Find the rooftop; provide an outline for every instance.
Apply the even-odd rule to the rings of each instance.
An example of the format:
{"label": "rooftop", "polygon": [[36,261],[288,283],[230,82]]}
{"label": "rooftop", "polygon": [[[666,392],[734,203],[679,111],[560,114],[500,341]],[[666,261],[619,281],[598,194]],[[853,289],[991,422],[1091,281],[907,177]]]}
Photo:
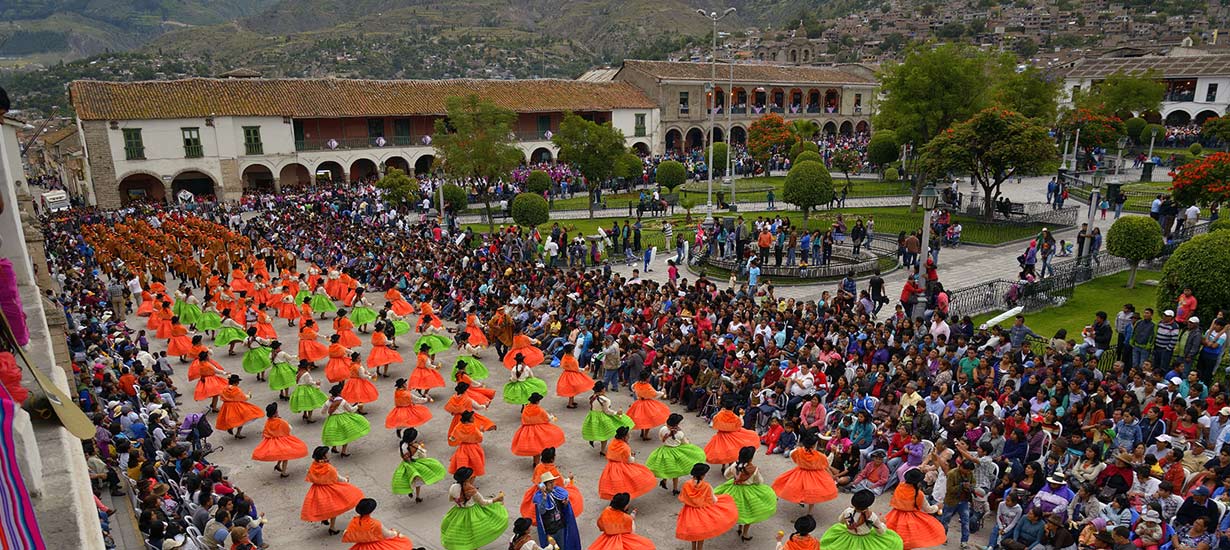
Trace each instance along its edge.
{"label": "rooftop", "polygon": [[70,99],[79,118],[86,120],[114,120],[200,118],[211,116],[287,116],[305,118],[429,115],[446,115],[446,97],[473,94],[517,112],[597,111],[657,107],[638,88],[623,82],[587,82],[553,79],[525,80],[407,80],[215,78],[191,78],[179,80],[120,83],[88,80],[75,81],[70,86]]}
{"label": "rooftop", "polygon": [[1199,77],[1204,76],[1230,76],[1230,55],[1201,55],[1199,56],[1160,56],[1083,58],[1077,61],[1067,72],[1068,78],[1103,78],[1119,72],[1131,75],[1137,75],[1153,70],[1165,78]]}
{"label": "rooftop", "polygon": [[[800,84],[875,84],[875,79],[840,67],[795,66],[743,63],[734,63],[734,81],[741,82]],[[711,64],[704,62],[685,62],[626,60],[621,70],[636,70],[662,80],[682,80],[709,81],[711,77]],[[729,69],[724,66],[718,69],[719,81],[729,77]]]}

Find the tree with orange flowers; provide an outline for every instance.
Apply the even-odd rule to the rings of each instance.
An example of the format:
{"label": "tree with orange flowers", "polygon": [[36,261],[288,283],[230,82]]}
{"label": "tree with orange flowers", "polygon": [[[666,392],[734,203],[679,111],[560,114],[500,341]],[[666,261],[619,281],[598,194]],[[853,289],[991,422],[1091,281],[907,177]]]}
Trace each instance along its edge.
{"label": "tree with orange flowers", "polygon": [[[1080,129],[1079,148],[1087,153],[1097,147],[1112,147],[1120,137],[1126,135],[1126,130],[1123,121],[1116,116],[1102,114],[1086,108],[1077,108],[1065,112],[1060,117],[1058,126],[1061,132],[1067,135],[1074,135],[1076,131]],[[1086,155],[1087,159],[1092,157]]]}
{"label": "tree with orange flowers", "polygon": [[773,113],[768,113],[752,123],[748,129],[748,137],[747,142],[750,155],[762,165],[766,165],[774,152],[786,152],[795,142],[797,138],[780,115]]}
{"label": "tree with orange flowers", "polygon": [[1224,202],[1230,199],[1230,153],[1219,152],[1185,164],[1176,171],[1170,173],[1172,180],[1172,192],[1175,199],[1182,204]]}

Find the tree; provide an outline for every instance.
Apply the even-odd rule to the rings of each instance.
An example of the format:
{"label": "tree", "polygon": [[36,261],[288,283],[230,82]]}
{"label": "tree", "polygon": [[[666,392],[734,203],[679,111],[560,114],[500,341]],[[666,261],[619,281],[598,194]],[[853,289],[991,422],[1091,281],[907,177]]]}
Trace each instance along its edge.
{"label": "tree", "polygon": [[1074,104],[1079,108],[1084,108],[1106,115],[1116,115],[1124,113],[1140,113],[1158,110],[1163,99],[1166,87],[1159,74],[1153,71],[1138,75],[1128,75],[1120,71],[1107,76],[1099,85],[1073,98]]}
{"label": "tree", "polygon": [[558,149],[558,158],[562,161],[570,163],[584,176],[589,194],[589,216],[593,218],[593,205],[596,199],[596,193],[602,183],[610,179],[614,173],[615,160],[626,152],[625,139],[621,131],[613,127],[610,123],[600,124],[587,120],[573,113],[566,113],[557,132],[551,138]]}
{"label": "tree", "polygon": [[[516,120],[516,114],[476,95],[462,96],[452,96],[446,98],[446,117],[435,121],[432,145],[445,173],[453,180],[474,178],[492,182],[506,175],[524,160],[524,155],[512,142],[512,126]],[[490,231],[494,231],[494,221],[491,206],[492,194],[489,187],[477,186],[475,190],[485,207]]]}
{"label": "tree", "polygon": [[1002,75],[993,93],[993,102],[1001,107],[1019,112],[1027,117],[1038,119],[1050,124],[1054,121],[1057,109],[1057,99],[1060,89],[1058,80],[1050,79],[1039,69],[1031,66],[1023,70],[999,71]]}
{"label": "tree", "polygon": [[537,170],[532,170],[528,176],[526,182],[526,190],[532,193],[543,195],[551,188],[552,181],[550,176],[545,171]]}
{"label": "tree", "polygon": [[686,170],[682,163],[672,160],[668,160],[660,163],[657,167],[655,175],[655,179],[657,184],[668,189],[669,192],[674,192],[675,188],[684,183],[686,176]]}
{"label": "tree", "polygon": [[924,169],[931,173],[943,173],[952,172],[970,174],[982,189],[984,202],[983,213],[988,221],[993,219],[995,200],[999,198],[1001,184],[1016,173],[1037,171],[1056,157],[1055,146],[1043,124],[1013,111],[992,107],[980,112],[968,120],[951,127],[929,142],[923,150],[921,159]]}
{"label": "tree", "polygon": [[446,211],[453,214],[462,211],[467,207],[468,199],[468,194],[464,188],[454,184],[445,184],[442,190],[444,201]]}
{"label": "tree", "polygon": [[792,165],[807,161],[824,162],[823,157],[818,152],[812,151],[804,151],[796,155],[792,160]]}
{"label": "tree", "polygon": [[1224,142],[1230,149],[1230,117],[1214,117],[1205,121],[1201,128],[1201,132],[1202,136],[1209,137]]}
{"label": "tree", "polygon": [[1198,158],[1203,151],[1203,146],[1199,142],[1195,142],[1189,146],[1188,151],[1194,158]]}
{"label": "tree", "polygon": [[1134,288],[1137,270],[1140,262],[1153,259],[1160,254],[1165,244],[1160,225],[1153,219],[1142,216],[1125,216],[1116,220],[1108,231],[1106,238],[1106,248],[1108,253],[1129,260],[1131,269],[1127,283],[1128,290]]}
{"label": "tree", "polygon": [[1166,134],[1164,126],[1157,124],[1147,124],[1140,132],[1139,138],[1138,142],[1142,144],[1149,143],[1156,139],[1155,136],[1160,136],[1164,139]]}
{"label": "tree", "polygon": [[[1084,151],[1091,152],[1093,148],[1101,147],[1108,148],[1113,146],[1119,138],[1125,135],[1124,123],[1117,117],[1105,115],[1083,108],[1077,108],[1064,112],[1060,117],[1058,127],[1060,131],[1068,135],[1074,135],[1079,128],[1080,134],[1078,147]],[[1079,171],[1079,154],[1077,168]]]}
{"label": "tree", "polygon": [[820,132],[820,126],[816,121],[804,119],[798,119],[791,122],[789,126],[791,132],[799,142],[810,142],[815,135]]}
{"label": "tree", "polygon": [[767,164],[769,159],[774,152],[786,151],[796,142],[797,138],[786,125],[783,118],[779,115],[774,113],[768,113],[755,121],[749,126],[747,144],[750,155],[758,162],[763,165]]}
{"label": "tree", "polygon": [[1165,263],[1162,269],[1157,292],[1157,309],[1173,309],[1175,301],[1185,288],[1191,288],[1198,301],[1197,314],[1202,320],[1216,318],[1218,311],[1230,303],[1230,286],[1225,283],[1230,280],[1230,231],[1218,231],[1203,235],[1199,235],[1180,245]]}
{"label": "tree", "polygon": [[1138,144],[1143,144],[1143,142],[1139,139],[1143,130],[1149,124],[1146,120],[1140,117],[1133,117],[1123,121],[1126,135]]}
{"label": "tree", "polygon": [[700,198],[685,194],[680,197],[678,202],[679,206],[686,211],[685,223],[692,223],[691,212],[692,209],[699,205],[700,201]]}
{"label": "tree", "polygon": [[895,182],[899,180],[900,176],[896,168],[889,168],[884,171],[883,177],[884,181]]}
{"label": "tree", "polygon": [[1230,153],[1219,152],[1185,164],[1170,173],[1172,180],[1171,190],[1175,199],[1183,204],[1222,202],[1230,201]]}
{"label": "tree", "polygon": [[521,227],[532,228],[543,224],[549,221],[549,206],[544,196],[530,192],[524,192],[515,196],[510,207],[510,213],[514,221]]}
{"label": "tree", "polygon": [[874,132],[869,141],[867,147],[867,160],[877,167],[882,171],[891,163],[898,158],[900,151],[899,145],[896,141],[896,134],[889,130],[879,130]]}
{"label": "tree", "polygon": [[711,145],[704,157],[707,163],[710,158],[710,154],[712,154],[712,165],[709,169],[713,171],[715,177],[724,174],[727,166],[728,156],[728,146],[726,143],[718,142]]}
{"label": "tree", "polygon": [[399,169],[391,167],[386,173],[386,175],[375,182],[375,186],[383,190],[386,202],[391,206],[395,206],[409,202],[415,203],[420,190],[418,182]]}
{"label": "tree", "polygon": [[810,210],[815,207],[826,204],[832,201],[834,196],[833,184],[831,175],[822,163],[814,161],[804,161],[792,167],[785,180],[782,196],[784,202],[797,206],[802,210],[804,220],[808,219]]}
{"label": "tree", "polygon": [[627,180],[639,179],[643,174],[644,168],[644,164],[641,158],[633,153],[629,152],[622,155],[616,159],[615,176]]}
{"label": "tree", "polygon": [[858,170],[861,164],[861,159],[859,153],[852,149],[840,149],[833,153],[831,163],[833,168],[842,172],[845,176],[847,188],[850,184],[849,172]]}

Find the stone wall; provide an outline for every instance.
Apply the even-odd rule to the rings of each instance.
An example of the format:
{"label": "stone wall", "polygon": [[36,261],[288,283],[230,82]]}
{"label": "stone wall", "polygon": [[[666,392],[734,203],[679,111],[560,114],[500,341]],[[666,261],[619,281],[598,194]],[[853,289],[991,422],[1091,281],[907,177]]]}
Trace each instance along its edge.
{"label": "stone wall", "polygon": [[106,121],[81,121],[82,132],[87,153],[87,161],[90,167],[90,184],[93,188],[98,207],[102,209],[113,209],[121,207],[121,199],[118,187],[117,177],[109,143],[109,132]]}

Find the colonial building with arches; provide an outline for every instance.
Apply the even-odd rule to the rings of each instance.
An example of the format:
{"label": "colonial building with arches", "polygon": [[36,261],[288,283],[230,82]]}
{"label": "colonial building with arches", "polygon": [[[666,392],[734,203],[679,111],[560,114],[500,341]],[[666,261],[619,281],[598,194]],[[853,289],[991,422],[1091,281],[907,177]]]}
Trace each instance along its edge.
{"label": "colonial building with arches", "polygon": [[528,163],[554,159],[557,150],[549,139],[568,111],[618,128],[625,134],[628,146],[648,155],[660,140],[657,105],[641,90],[626,82],[587,82],[572,80],[496,80],[386,81],[339,79],[193,79],[125,83],[76,80],[69,89],[84,150],[85,173],[98,207],[112,208],[142,200],[172,200],[184,191],[225,200],[237,200],[245,191],[274,190],[305,185],[318,178],[349,182],[383,174],[391,166],[418,175],[436,170],[432,137],[435,121],[445,116],[447,97],[474,94],[518,113],[513,134]]}
{"label": "colonial building with arches", "polygon": [[661,141],[653,144],[654,151],[685,152],[706,146],[710,140],[708,136],[710,111],[714,113],[713,142],[745,143],[748,125],[768,113],[777,113],[788,121],[801,119],[814,121],[821,132],[833,135],[850,135],[869,131],[878,84],[870,71],[848,66],[799,66],[738,63],[732,65],[718,64],[716,72],[716,88],[710,91],[712,68],[709,63],[629,60],[609,76],[613,81],[629,83],[641,89],[658,106],[662,126],[658,131]]}
{"label": "colonial building with arches", "polygon": [[1109,76],[1118,73],[1133,75],[1153,74],[1165,84],[1166,90],[1159,110],[1142,113],[1133,113],[1151,122],[1171,126],[1185,126],[1191,123],[1201,125],[1208,119],[1225,115],[1230,104],[1230,54],[1209,54],[1186,48],[1177,48],[1164,55],[1151,54],[1131,48],[1120,48],[1098,57],[1088,57],[1076,61],[1064,75],[1064,92],[1061,106],[1071,106],[1073,96],[1096,87]]}

